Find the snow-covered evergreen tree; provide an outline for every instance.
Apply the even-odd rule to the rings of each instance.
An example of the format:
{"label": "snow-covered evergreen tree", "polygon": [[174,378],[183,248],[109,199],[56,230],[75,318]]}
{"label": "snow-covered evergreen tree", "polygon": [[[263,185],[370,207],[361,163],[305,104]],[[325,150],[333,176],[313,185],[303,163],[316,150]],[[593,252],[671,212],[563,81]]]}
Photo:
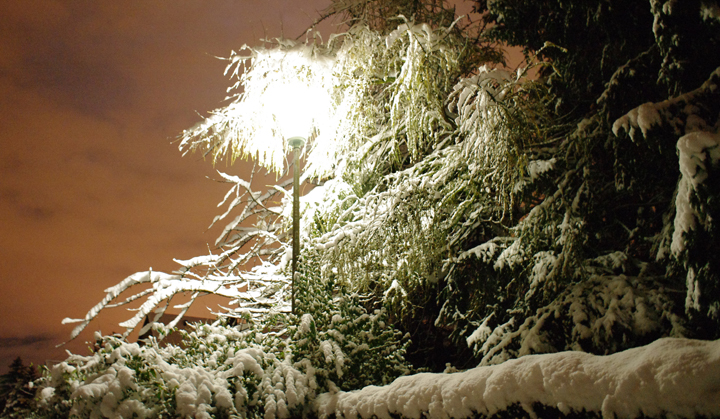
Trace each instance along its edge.
{"label": "snow-covered evergreen tree", "polygon": [[[495,331],[520,342],[520,353],[577,348],[603,354],[646,342],[663,335],[718,338],[717,258],[712,256],[719,242],[712,220],[717,213],[711,175],[716,159],[718,120],[717,75],[720,58],[708,52],[720,49],[716,2],[590,2],[580,3],[496,1],[476,4],[488,22],[498,23],[488,33],[495,39],[524,47],[526,54],[543,62],[538,74],[553,99],[549,104],[566,127],[557,134],[551,158],[555,160],[550,186],[534,189],[533,196],[542,198],[513,229],[530,248],[518,248],[525,262],[518,264],[529,290],[522,298],[533,303],[525,309],[523,326],[518,327],[516,314],[495,318]],[[528,340],[545,328],[537,343]],[[538,277],[545,281],[539,300]]]}

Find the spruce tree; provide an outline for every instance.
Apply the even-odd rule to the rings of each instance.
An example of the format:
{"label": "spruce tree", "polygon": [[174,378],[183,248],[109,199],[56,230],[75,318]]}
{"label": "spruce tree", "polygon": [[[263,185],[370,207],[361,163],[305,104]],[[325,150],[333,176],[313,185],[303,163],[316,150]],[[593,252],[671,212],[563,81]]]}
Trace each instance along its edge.
{"label": "spruce tree", "polygon": [[38,378],[37,370],[32,365],[26,366],[23,363],[21,357],[17,357],[9,366],[9,371],[0,377],[0,417],[5,418],[26,418],[27,412],[32,411],[34,404],[35,390],[32,383]]}

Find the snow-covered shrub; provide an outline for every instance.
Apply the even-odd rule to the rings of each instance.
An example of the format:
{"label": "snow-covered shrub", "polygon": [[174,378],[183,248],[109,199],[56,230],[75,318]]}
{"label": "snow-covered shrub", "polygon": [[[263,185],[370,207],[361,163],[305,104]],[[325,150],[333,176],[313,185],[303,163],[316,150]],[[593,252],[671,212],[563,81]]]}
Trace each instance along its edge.
{"label": "snow-covered shrub", "polygon": [[283,418],[299,414],[314,392],[308,384],[308,377],[293,367],[276,336],[255,331],[242,332],[232,327],[220,325],[197,325],[195,331],[185,333],[181,345],[161,345],[152,338],[146,344],[128,343],[113,337],[98,337],[99,348],[90,356],[74,355],[51,369],[39,382],[39,417],[148,417],[208,418],[212,417]]}
{"label": "snow-covered shrub", "polygon": [[320,389],[330,391],[334,389],[353,390],[370,385],[387,384],[399,376],[411,372],[404,358],[408,341],[391,323],[384,308],[367,310],[363,305],[363,300],[370,305],[374,304],[372,300],[349,291],[338,278],[318,276],[318,270],[312,256],[305,255],[299,281],[297,285],[298,301],[296,312],[300,319],[298,324],[289,328],[291,346],[298,366],[312,366],[313,373]]}
{"label": "snow-covered shrub", "polygon": [[[145,325],[140,335],[151,328],[170,306],[171,300],[178,295],[190,293],[190,300],[176,308],[182,309],[166,327],[175,327],[190,307],[200,295],[215,294],[230,299],[230,305],[236,305],[240,316],[262,319],[289,308],[290,279],[286,272],[288,246],[285,242],[287,234],[282,221],[283,215],[278,204],[286,186],[292,182],[286,181],[267,191],[257,191],[252,185],[252,181],[257,172],[253,171],[250,181],[219,172],[224,182],[232,185],[219,206],[227,204],[228,208],[226,212],[215,217],[212,224],[223,220],[235,211],[240,211],[225,227],[216,241],[217,253],[192,258],[188,260],[175,260],[180,266],[179,270],[171,274],[151,271],[137,272],[105,291],[108,295],[81,319],[64,318],[63,323],[81,323],[72,331],[71,338],[75,338],[103,309],[128,304],[146,296],[146,299],[132,317],[119,325],[126,328],[122,336],[126,337],[148,317],[154,321]],[[243,271],[244,266],[260,261],[247,271]],[[122,299],[121,295],[126,292],[134,293]],[[147,283],[151,287],[143,288]]]}
{"label": "snow-covered shrub", "polygon": [[329,391],[358,389],[371,384],[385,384],[410,371],[403,358],[407,343],[388,321],[384,309],[367,314],[356,294],[343,295],[328,281],[314,281],[313,272],[306,268],[298,285],[299,302],[297,309],[300,316],[278,314],[243,330],[226,325],[222,320],[213,325],[197,324],[192,331],[181,331],[184,340],[178,345],[164,345],[152,337],[143,343],[128,343],[117,337],[97,336],[96,351],[90,356],[73,355],[47,372],[38,384],[39,417],[154,417],[203,418],[232,417],[274,419],[301,416],[318,394]]}
{"label": "snow-covered shrub", "polygon": [[[716,334],[710,330],[720,323],[720,302],[716,297],[720,291],[720,263],[715,255],[720,251],[720,230],[715,220],[720,212],[720,190],[718,186],[718,171],[720,167],[720,117],[720,66],[710,76],[702,85],[693,90],[657,103],[647,102],[615,121],[613,131],[620,136],[624,131],[635,140],[652,144],[675,143],[679,179],[674,195],[672,213],[665,220],[666,227],[659,236],[658,258],[674,261],[678,266],[674,270],[675,275],[684,276],[686,287],[685,308],[689,314],[700,319],[699,333]],[[703,319],[709,319],[711,323],[703,325]],[[636,134],[637,129],[641,130],[642,136]]]}
{"label": "snow-covered shrub", "polygon": [[[717,232],[711,220],[719,216],[717,183],[703,180],[715,174],[714,145],[718,126],[717,69],[720,59],[707,57],[707,51],[719,48],[720,40],[715,23],[702,21],[699,2],[675,7],[673,2],[597,2],[570,4],[499,0],[478,5],[488,21],[496,24],[489,32],[496,39],[523,46],[527,57],[540,57],[539,79],[546,83],[545,108],[550,119],[540,120],[537,133],[548,133],[540,147],[522,143],[518,154],[526,156],[530,183],[517,182],[513,216],[505,226],[465,248],[448,266],[454,268],[453,289],[471,289],[475,293],[443,308],[444,319],[462,319],[455,331],[476,349],[486,363],[499,353],[497,361],[526,353],[576,349],[604,353],[639,345],[658,337],[681,334],[716,339],[718,327],[714,319],[718,304]],[[645,327],[636,326],[637,316],[646,317]]]}
{"label": "snow-covered shrub", "polygon": [[673,313],[674,303],[656,281],[635,277],[619,276],[596,276],[567,287],[553,300],[535,311],[521,312],[503,324],[497,324],[492,314],[484,319],[467,339],[468,343],[481,358],[481,365],[497,364],[513,358],[536,353],[549,353],[572,350],[601,354],[609,354],[650,342],[664,335],[683,336],[685,332],[681,318]]}
{"label": "snow-covered shrub", "polygon": [[34,386],[34,382],[38,377],[38,369],[32,365],[24,366],[21,357],[17,357],[9,366],[9,370],[7,373],[0,375],[0,417],[10,419],[28,418],[27,411],[32,409],[35,391]]}
{"label": "snow-covered shrub", "polygon": [[73,355],[63,362],[52,367],[40,382],[39,397],[39,411],[41,418],[67,415],[75,417],[199,417],[239,417],[239,411],[248,417],[263,417],[262,402],[258,403],[264,393],[260,385],[268,369],[278,368],[280,363],[272,353],[266,354],[261,345],[253,341],[250,333],[242,333],[231,328],[218,326],[198,326],[197,330],[187,335],[182,345],[160,345],[153,339],[146,344],[128,343],[113,337],[98,337],[96,351],[90,356]]}

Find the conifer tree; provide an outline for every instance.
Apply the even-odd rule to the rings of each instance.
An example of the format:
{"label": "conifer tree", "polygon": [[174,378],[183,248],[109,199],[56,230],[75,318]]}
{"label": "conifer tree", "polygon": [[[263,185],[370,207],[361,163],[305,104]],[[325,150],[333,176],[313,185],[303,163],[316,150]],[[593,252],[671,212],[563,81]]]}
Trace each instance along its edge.
{"label": "conifer tree", "polygon": [[38,374],[36,370],[32,365],[28,366],[24,365],[21,357],[17,357],[9,366],[9,371],[0,377],[0,417],[5,418],[26,418],[27,412],[33,410],[35,391],[33,387],[33,382],[38,378]]}
{"label": "conifer tree", "polygon": [[[603,269],[630,279],[629,288],[617,295],[617,302],[635,299],[635,306],[611,305],[600,311],[614,315],[613,325],[606,325],[607,340],[596,347],[581,345],[583,349],[604,353],[666,335],[682,335],[705,338],[718,338],[717,259],[709,255],[718,247],[717,227],[709,220],[717,215],[714,169],[717,165],[718,100],[716,90],[720,60],[712,51],[719,51],[718,2],[608,1],[573,3],[551,1],[527,2],[496,1],[491,3],[476,2],[476,9],[484,14],[486,22],[496,23],[487,33],[494,39],[524,48],[526,55],[543,63],[539,70],[539,79],[547,83],[558,120],[567,123],[554,156],[567,174],[574,173],[565,185],[557,175],[556,183],[565,187],[535,191],[536,195],[562,194],[571,210],[565,213],[576,220],[572,267],[603,265]],[[646,312],[648,302],[654,303],[650,318],[654,332],[642,327],[639,315]],[[587,312],[573,312],[588,327]],[[593,279],[581,275],[570,283],[587,283]],[[571,336],[582,335],[582,329],[573,328]],[[553,221],[564,228],[566,222]],[[569,329],[561,328],[567,337]]]}

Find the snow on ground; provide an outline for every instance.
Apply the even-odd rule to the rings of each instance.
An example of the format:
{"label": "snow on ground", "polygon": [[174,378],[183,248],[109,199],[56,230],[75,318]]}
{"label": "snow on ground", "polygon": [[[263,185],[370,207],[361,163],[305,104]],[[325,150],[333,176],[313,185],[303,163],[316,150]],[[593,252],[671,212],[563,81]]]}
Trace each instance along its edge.
{"label": "snow on ground", "polygon": [[665,338],[646,346],[606,356],[597,356],[580,352],[566,352],[543,355],[530,355],[494,366],[482,367],[451,374],[437,374],[427,373],[401,377],[388,386],[372,386],[356,391],[321,395],[316,402],[316,409],[322,419],[334,413],[345,418],[369,418],[375,415],[380,419],[390,419],[393,413],[409,418],[420,418],[422,412],[429,418],[468,417],[474,412],[490,415],[519,403],[528,411],[535,402],[556,407],[564,413],[583,410],[601,412],[604,418],[633,418],[643,414],[649,417],[668,416],[687,417],[720,415],[720,341],[705,341]]}

